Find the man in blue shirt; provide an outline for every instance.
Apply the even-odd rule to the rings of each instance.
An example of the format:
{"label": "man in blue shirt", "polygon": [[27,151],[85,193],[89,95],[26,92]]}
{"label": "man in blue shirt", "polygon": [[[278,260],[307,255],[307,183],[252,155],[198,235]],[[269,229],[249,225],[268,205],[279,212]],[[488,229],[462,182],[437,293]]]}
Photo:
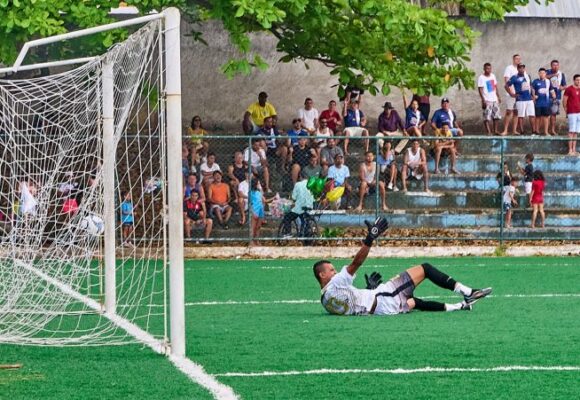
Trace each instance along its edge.
{"label": "man in blue shirt", "polygon": [[[341,154],[335,154],[334,165],[330,166],[328,170],[327,177],[334,180],[335,187],[341,186],[345,186],[345,191],[341,201],[343,200],[347,208],[351,208],[349,204],[350,200],[351,185],[347,182],[350,175],[349,167],[344,164],[344,156]],[[336,206],[340,206],[337,203]]]}
{"label": "man in blue shirt", "polygon": [[[463,136],[463,131],[460,126],[456,113],[451,109],[450,102],[449,98],[443,98],[441,101],[441,109],[437,110],[433,115],[431,122],[431,126],[436,137],[437,136],[441,136],[441,129],[444,123],[446,123],[453,137],[459,137]],[[459,150],[460,141],[454,141],[456,154],[459,155],[460,148]]]}
{"label": "man in blue shirt", "polygon": [[552,98],[551,104],[550,129],[550,135],[557,135],[556,115],[559,115],[560,104],[562,97],[562,93],[566,88],[567,84],[565,74],[559,70],[560,66],[558,60],[551,60],[551,68],[546,71],[547,78],[550,79],[552,87],[554,88],[555,98]]}
{"label": "man in blue shirt", "polygon": [[531,91],[531,85],[526,70],[526,66],[520,63],[517,67],[518,74],[513,76],[506,82],[505,87],[511,97],[516,98],[516,107],[518,116],[518,120],[522,130],[522,134],[524,134],[524,118],[528,116],[533,131],[535,124],[535,108]]}
{"label": "man in blue shirt", "polygon": [[551,101],[552,97],[555,97],[555,93],[551,85],[551,81],[546,76],[546,68],[539,68],[539,78],[534,80],[532,83],[532,91],[535,102],[535,111],[536,117],[535,122],[536,124],[533,131],[539,133],[541,127],[544,135],[548,136],[548,128],[549,122]]}
{"label": "man in blue shirt", "polygon": [[[351,94],[348,92],[344,102],[343,113],[345,129],[344,130],[344,151],[345,155],[349,154],[348,150],[349,140],[350,137],[369,137],[369,132],[365,127],[367,122],[366,118],[360,107],[360,103],[362,99],[362,94],[358,95],[358,100],[351,100]],[[365,152],[368,151],[369,145],[368,139],[364,139]]]}

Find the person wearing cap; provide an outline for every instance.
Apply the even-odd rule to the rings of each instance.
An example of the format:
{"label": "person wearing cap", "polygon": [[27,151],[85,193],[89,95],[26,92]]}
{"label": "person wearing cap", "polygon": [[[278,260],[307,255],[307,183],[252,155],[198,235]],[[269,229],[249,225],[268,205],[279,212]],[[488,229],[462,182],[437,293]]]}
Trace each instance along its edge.
{"label": "person wearing cap", "polygon": [[351,189],[351,185],[348,183],[348,179],[350,176],[350,171],[348,167],[344,163],[344,156],[340,153],[335,155],[334,160],[334,165],[329,167],[327,175],[328,179],[333,179],[335,187],[341,186],[345,186],[345,192],[343,196],[343,200],[344,198],[347,206],[348,206]]}
{"label": "person wearing cap", "polygon": [[[407,136],[403,123],[401,118],[390,102],[385,102],[384,107],[383,105],[384,111],[378,116],[378,131],[376,135],[377,137],[394,136]],[[379,138],[378,143],[378,147],[381,148],[383,147],[384,140]]]}
{"label": "person wearing cap", "polygon": [[209,187],[208,197],[210,205],[210,210],[225,230],[229,229],[228,222],[231,217],[233,209],[229,204],[230,200],[230,186],[222,181],[222,171],[215,171],[213,174],[214,181]]}
{"label": "person wearing cap", "polygon": [[257,134],[261,126],[263,126],[264,118],[276,115],[276,110],[272,104],[267,101],[268,96],[266,92],[260,92],[258,96],[258,101],[249,105],[244,115],[243,122],[243,131],[247,134]]}
{"label": "person wearing cap", "polygon": [[[358,95],[358,100],[351,100],[351,93],[348,92],[344,102],[343,113],[345,128],[343,132],[345,137],[344,142],[344,151],[345,155],[349,154],[348,149],[350,137],[369,137],[369,132],[365,127],[367,122],[366,117],[360,108],[360,102],[362,98],[362,94]],[[368,139],[364,139],[364,144],[365,152],[368,151],[369,145]]]}
{"label": "person wearing cap", "polygon": [[518,121],[521,130],[521,134],[524,134],[524,118],[528,117],[533,131],[535,124],[535,107],[532,95],[530,79],[526,72],[526,66],[520,63],[517,67],[518,73],[510,78],[505,85],[505,89],[507,90],[511,97],[516,99],[516,105]]}
{"label": "person wearing cap", "polygon": [[334,163],[335,158],[337,154],[344,155],[342,149],[336,145],[336,139],[332,137],[327,139],[327,145],[321,149],[320,154],[320,164],[322,167],[322,174],[323,176],[327,174],[328,170]]}
{"label": "person wearing cap", "polygon": [[[517,135],[518,122],[516,104],[516,99],[513,97],[511,97],[510,90],[506,89],[506,96],[505,102],[506,106],[506,110],[504,118],[504,129],[501,134],[503,136],[507,135],[509,129],[510,123],[513,119],[512,135]],[[510,80],[512,76],[517,75],[518,72],[517,67],[521,62],[521,57],[518,53],[512,56],[512,64],[508,65],[505,69],[503,77],[504,77],[504,86]],[[529,76],[528,79],[529,82]]]}
{"label": "person wearing cap", "polygon": [[[478,89],[481,101],[484,121],[484,127],[488,135],[495,134],[499,134],[498,129],[498,123],[501,118],[500,107],[501,99],[497,94],[497,81],[496,77],[492,72],[492,67],[490,63],[485,63],[483,67],[483,74],[480,75],[478,79]],[[493,124],[493,130],[491,125],[491,124]]]}
{"label": "person wearing cap", "polygon": [[[440,130],[443,124],[443,122],[447,122],[448,126],[453,137],[463,137],[463,131],[459,122],[456,113],[451,109],[450,100],[445,97],[441,100],[441,109],[437,110],[433,115],[431,122],[431,126],[436,137],[437,136],[441,136]],[[456,155],[459,155],[459,141],[454,141]]]}

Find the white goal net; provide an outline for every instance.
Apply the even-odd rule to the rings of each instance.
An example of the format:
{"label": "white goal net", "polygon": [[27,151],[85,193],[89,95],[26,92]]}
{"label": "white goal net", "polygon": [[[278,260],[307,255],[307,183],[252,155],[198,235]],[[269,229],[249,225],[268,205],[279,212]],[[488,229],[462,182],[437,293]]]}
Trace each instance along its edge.
{"label": "white goal net", "polygon": [[[137,30],[125,41],[112,47],[107,53],[79,67],[59,74],[23,80],[0,80],[0,343],[67,345],[105,345],[129,343],[136,340],[105,311],[104,225],[114,223],[116,317],[137,326],[162,342],[168,338],[167,253],[167,156],[166,151],[163,20],[158,19]],[[103,140],[103,71],[106,65],[112,65],[114,107],[112,153],[114,164],[114,204],[114,221],[106,221],[104,195],[107,180],[103,170],[107,148]]]}

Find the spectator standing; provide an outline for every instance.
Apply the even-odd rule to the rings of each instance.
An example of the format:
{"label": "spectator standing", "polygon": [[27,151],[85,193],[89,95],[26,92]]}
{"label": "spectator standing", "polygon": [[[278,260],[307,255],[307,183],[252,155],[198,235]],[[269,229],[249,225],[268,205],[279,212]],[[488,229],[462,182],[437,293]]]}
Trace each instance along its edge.
{"label": "spectator standing", "polygon": [[578,155],[576,148],[576,142],[577,136],[580,131],[580,74],[576,74],[573,79],[574,83],[565,90],[562,104],[568,118],[568,136],[570,140],[568,142],[568,155]]}
{"label": "spectator standing", "polygon": [[301,124],[302,128],[306,130],[310,134],[314,134],[319,126],[319,114],[318,110],[314,106],[314,101],[310,98],[306,98],[304,103],[304,107],[298,110],[298,116],[301,120]]}
{"label": "spectator standing", "polygon": [[260,190],[259,183],[257,179],[251,181],[251,189],[249,194],[250,200],[251,215],[251,219],[252,245],[257,245],[255,239],[259,237],[260,233],[260,230],[265,218],[265,208],[266,200],[263,195],[262,191]]}
{"label": "spectator standing", "polygon": [[565,89],[567,84],[565,75],[560,69],[560,65],[558,60],[551,60],[551,68],[546,71],[546,77],[551,80],[551,85],[554,90],[556,96],[553,98],[551,103],[550,130],[551,135],[557,135],[558,132],[556,119],[559,114],[561,100],[562,98],[562,94]]}
{"label": "spectator standing", "polygon": [[549,120],[551,113],[550,108],[554,97],[555,99],[555,92],[551,85],[551,81],[546,78],[546,68],[540,68],[538,72],[539,78],[534,80],[532,83],[532,92],[535,103],[535,113],[536,117],[535,122],[535,127],[533,127],[533,131],[539,134],[541,129],[544,136],[548,136]]}
{"label": "spectator standing", "polygon": [[518,73],[510,78],[505,85],[505,89],[507,90],[511,97],[515,99],[517,112],[518,124],[521,130],[520,134],[525,134],[524,123],[524,118],[528,116],[532,131],[534,130],[535,124],[535,110],[532,96],[530,79],[526,71],[526,66],[520,63],[517,67]]}
{"label": "spectator standing", "polygon": [[[192,160],[192,165],[199,165],[201,162],[201,153],[207,153],[209,150],[209,143],[203,138],[209,133],[203,128],[202,124],[201,117],[197,115],[192,118],[188,132],[190,139],[191,146],[189,150],[191,154]],[[205,152],[201,151],[205,149]]]}
{"label": "spectator standing", "polygon": [[244,115],[243,122],[243,131],[247,134],[257,134],[261,126],[263,126],[264,118],[276,115],[276,109],[271,103],[267,102],[268,96],[266,92],[260,92],[258,96],[258,101],[254,103],[250,104]]}
{"label": "spectator standing", "polygon": [[360,100],[351,100],[351,95],[349,91],[346,98],[345,97],[343,112],[345,129],[344,130],[344,155],[349,155],[348,149],[349,143],[351,137],[365,137],[364,144],[365,152],[368,151],[369,142],[368,139],[369,134],[368,131],[365,127],[367,122],[366,117],[360,108],[360,103],[362,96],[362,94],[358,96]]}
{"label": "spectator standing", "polygon": [[121,209],[121,213],[122,235],[123,241],[122,245],[129,247],[135,247],[131,240],[130,236],[134,229],[134,207],[132,202],[131,193],[130,191],[125,191],[121,193],[122,198]]}
{"label": "spectator standing", "polygon": [[[359,193],[359,203],[355,210],[358,211],[362,211],[365,196],[376,191],[377,175],[376,164],[374,160],[374,155],[371,151],[365,152],[365,161],[359,165],[359,178],[360,182]],[[379,181],[379,190],[381,199],[382,209],[387,210],[385,183],[383,181]]]}
{"label": "spectator standing", "polygon": [[492,72],[492,67],[490,63],[485,63],[483,67],[483,74],[478,77],[478,89],[481,101],[484,121],[484,127],[488,135],[495,134],[499,134],[498,127],[498,123],[501,118],[500,106],[501,100],[497,93],[497,81],[496,77]]}
{"label": "spectator standing", "polygon": [[392,144],[390,141],[386,141],[383,145],[379,154],[377,158],[377,162],[379,166],[381,179],[382,181],[387,182],[387,188],[396,192],[400,191],[396,185],[396,181],[398,172],[395,157],[395,153],[392,149]]}
{"label": "spectator standing", "polygon": [[345,199],[346,208],[350,208],[349,202],[351,190],[351,186],[348,181],[348,179],[350,176],[350,171],[348,166],[344,165],[344,156],[341,154],[336,154],[334,160],[334,164],[328,168],[328,178],[334,180],[335,187],[341,186],[345,186],[345,191],[343,195],[343,199]]}
{"label": "spectator standing", "polygon": [[246,211],[248,211],[249,187],[250,178],[252,180],[256,180],[260,191],[263,191],[259,180],[256,176],[246,173],[245,180],[241,181],[237,189],[238,195],[238,205],[240,212],[240,219],[239,224],[243,226],[246,222]]}
{"label": "spectator standing", "polygon": [[407,149],[404,158],[404,163],[402,169],[402,178],[403,192],[407,192],[407,179],[412,177],[418,180],[423,180],[424,184],[424,190],[429,193],[428,184],[428,176],[427,161],[425,151],[421,148],[418,140],[414,139],[411,147]]}
{"label": "spectator standing", "polygon": [[[425,119],[425,121],[429,120],[430,112],[430,96],[428,95],[413,95],[417,98],[419,106],[419,110],[420,110]],[[425,125],[423,125],[422,130],[422,134],[426,133],[425,132]]]}
{"label": "spectator standing", "polygon": [[[496,177],[499,186],[502,187],[510,185],[512,175],[509,169],[508,161],[504,161],[503,166],[503,173],[499,172]],[[502,177],[503,175],[503,179],[502,181]]]}
{"label": "spectator standing", "polygon": [[529,153],[525,155],[525,166],[522,167],[518,160],[518,167],[521,174],[523,174],[524,180],[524,187],[526,195],[530,196],[532,188],[533,175],[534,169],[533,165],[534,157],[533,153]]}
{"label": "spectator standing", "polygon": [[199,193],[192,191],[189,197],[184,200],[183,204],[184,226],[185,239],[191,238],[192,234],[192,230],[194,226],[201,226],[204,230],[204,237],[206,241],[209,239],[213,225],[213,221],[211,218],[207,218],[204,202],[199,197]]}
{"label": "spectator standing", "polygon": [[406,108],[406,120],[405,129],[408,134],[412,136],[418,137],[422,137],[423,126],[425,125],[426,121],[425,117],[420,110],[418,100],[412,100],[410,106]]}
{"label": "spectator standing", "polygon": [[223,228],[227,230],[229,227],[228,223],[231,217],[233,209],[229,204],[230,200],[230,187],[222,181],[222,171],[214,171],[214,180],[210,186],[208,194],[211,211]]}
{"label": "spectator standing", "polygon": [[265,151],[261,148],[259,139],[253,139],[252,142],[252,148],[249,147],[244,150],[244,161],[247,168],[250,167],[251,169],[251,173],[255,175],[260,178],[263,178],[266,188],[266,193],[271,193],[270,184],[270,180],[269,167]]}
{"label": "spectator standing", "polygon": [[504,186],[503,195],[503,208],[505,213],[505,217],[504,228],[512,228],[512,207],[517,207],[518,203],[515,197],[516,189],[519,179],[516,175],[511,178],[510,185]]}
{"label": "spectator standing", "polygon": [[536,170],[533,174],[532,190],[530,197],[530,204],[533,209],[532,213],[531,224],[531,228],[535,228],[535,224],[537,217],[538,212],[540,213],[541,223],[541,227],[544,228],[545,226],[544,198],[543,194],[545,187],[545,179],[541,170]]}
{"label": "spectator standing", "polygon": [[516,98],[512,96],[511,91],[505,86],[512,76],[514,76],[518,74],[517,66],[521,63],[521,56],[517,54],[512,56],[512,64],[508,65],[505,69],[503,77],[504,77],[504,87],[506,91],[506,101],[505,99],[506,109],[504,121],[504,129],[501,135],[503,136],[507,135],[509,128],[511,122],[513,121],[512,135],[518,134],[517,131],[518,120],[517,115],[516,102]]}
{"label": "spectator standing", "polygon": [[342,131],[343,120],[341,114],[337,110],[337,104],[335,100],[331,100],[328,105],[328,109],[321,112],[320,119],[326,119],[328,124],[328,128],[329,128],[336,134]]}

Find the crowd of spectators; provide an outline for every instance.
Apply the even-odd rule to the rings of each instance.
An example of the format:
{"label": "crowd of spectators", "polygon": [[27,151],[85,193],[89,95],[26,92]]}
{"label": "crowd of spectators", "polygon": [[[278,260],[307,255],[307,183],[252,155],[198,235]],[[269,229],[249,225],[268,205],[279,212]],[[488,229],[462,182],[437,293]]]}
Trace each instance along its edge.
{"label": "crowd of spectators", "polygon": [[[262,211],[269,197],[273,196],[272,174],[276,175],[276,190],[290,192],[296,184],[312,177],[326,177],[333,181],[333,187],[344,186],[344,194],[339,206],[346,209],[364,210],[366,196],[378,192],[382,210],[388,210],[388,191],[408,191],[408,180],[417,180],[425,192],[429,192],[429,175],[441,173],[440,163],[442,158],[447,158],[447,173],[458,174],[457,159],[461,156],[460,139],[464,134],[461,120],[448,97],[442,97],[440,107],[431,114],[430,96],[413,95],[410,100],[404,99],[404,120],[390,102],[385,102],[375,131],[377,146],[369,140],[372,135],[364,109],[364,91],[348,87],[340,108],[336,100],[329,101],[328,108],[319,112],[312,98],[306,98],[303,105],[289,121],[290,129],[280,129],[278,113],[265,92],[258,93],[258,100],[248,106],[243,116],[242,128],[245,134],[255,136],[250,146],[233,150],[231,163],[224,172],[218,163],[230,163],[226,158],[217,161],[210,145],[204,138],[206,134],[199,116],[193,117],[189,131],[190,138],[182,154],[186,182],[184,197],[184,215],[186,219],[186,237],[190,235],[192,226],[204,227],[207,238],[215,225],[227,230],[234,209],[240,215],[238,223],[243,225],[251,221],[253,235],[257,236],[263,221]],[[566,78],[557,60],[551,61],[549,69],[539,67],[537,79],[531,80],[519,55],[514,55],[511,64],[506,67],[502,84],[498,83],[490,63],[485,63],[477,82],[485,132],[490,135],[525,135],[525,118],[529,119],[532,135],[557,135],[557,117],[561,104],[569,119],[569,155],[576,155],[576,137],[580,127],[580,75],[574,76],[574,85],[567,87]],[[502,96],[499,91],[505,92],[504,130],[500,131]],[[428,156],[434,160],[433,169],[428,168]],[[351,167],[357,167],[353,177],[345,159]],[[526,192],[530,178],[526,175]],[[248,180],[257,182],[249,187]],[[259,204],[252,208],[253,199]],[[352,205],[350,197],[357,197]],[[201,185],[195,181],[198,174]]]}

